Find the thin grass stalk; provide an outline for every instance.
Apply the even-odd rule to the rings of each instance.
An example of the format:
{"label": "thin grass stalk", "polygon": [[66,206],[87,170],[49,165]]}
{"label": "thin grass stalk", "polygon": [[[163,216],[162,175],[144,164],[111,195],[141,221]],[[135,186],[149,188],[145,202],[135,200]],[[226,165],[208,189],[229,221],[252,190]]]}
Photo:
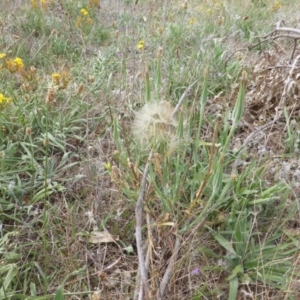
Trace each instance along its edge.
{"label": "thin grass stalk", "polygon": [[119,126],[118,121],[116,117],[114,117],[113,122],[113,136],[114,142],[116,146],[117,149],[122,149],[124,148],[122,140],[120,137],[119,130]]}
{"label": "thin grass stalk", "polygon": [[287,138],[288,136],[287,140],[289,145],[290,151],[290,152],[294,151],[294,144],[292,132],[292,129],[290,125],[290,115],[289,117],[288,112],[286,106],[284,108],[284,115],[286,122]]}
{"label": "thin grass stalk", "polygon": [[[45,164],[44,183],[44,187],[43,208],[43,232],[44,230],[43,239],[43,245],[45,264],[45,268],[47,271],[48,267],[48,258],[49,256],[47,252],[47,244],[48,226],[47,203],[48,195],[47,197],[48,183],[48,170],[49,162],[48,158],[49,150],[49,140],[48,136],[49,130],[49,107],[47,104],[46,111],[46,132],[44,144],[45,148]],[[48,289],[48,280],[46,283],[45,291],[49,290]]]}
{"label": "thin grass stalk", "polygon": [[157,57],[155,73],[155,85],[157,97],[158,99],[159,88],[161,85],[161,64],[163,51],[162,47],[159,47],[157,53]]}
{"label": "thin grass stalk", "polygon": [[242,117],[244,110],[245,96],[246,92],[246,88],[247,74],[245,70],[242,73],[242,77],[239,90],[238,96],[232,115],[232,119],[233,123],[225,143],[223,147],[223,154],[224,156],[226,152],[230,141],[231,141],[233,135]]}
{"label": "thin grass stalk", "polygon": [[198,130],[196,138],[196,141],[197,143],[200,139],[201,132],[203,120],[204,118],[204,112],[207,101],[208,93],[208,84],[209,70],[207,66],[204,71],[204,78],[203,82],[201,95],[200,100],[200,113],[198,126]]}
{"label": "thin grass stalk", "polygon": [[140,190],[138,198],[135,209],[136,225],[136,243],[138,255],[139,267],[140,284],[139,299],[142,299],[144,291],[148,296],[149,287],[148,282],[148,274],[145,263],[145,259],[143,246],[142,229],[142,225],[143,205],[144,197],[147,181],[149,170],[150,162],[153,157],[153,151],[152,148],[149,154],[148,160],[143,173]]}
{"label": "thin grass stalk", "polygon": [[150,82],[149,75],[149,71],[148,66],[146,66],[145,75],[145,102],[148,103],[150,102],[151,98]]}
{"label": "thin grass stalk", "polygon": [[190,205],[188,210],[187,213],[189,216],[192,212],[192,211],[200,198],[205,187],[208,181],[211,176],[213,167],[213,163],[215,155],[216,149],[215,145],[217,137],[217,135],[219,127],[219,118],[217,118],[216,123],[214,129],[214,131],[212,143],[210,150],[209,164],[205,175],[201,182],[199,187],[196,193],[195,198]]}

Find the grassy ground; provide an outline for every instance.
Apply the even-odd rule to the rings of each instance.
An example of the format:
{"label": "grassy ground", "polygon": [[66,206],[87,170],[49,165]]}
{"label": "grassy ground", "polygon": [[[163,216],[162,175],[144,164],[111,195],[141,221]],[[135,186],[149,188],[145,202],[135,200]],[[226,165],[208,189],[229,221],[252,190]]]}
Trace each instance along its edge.
{"label": "grassy ground", "polygon": [[[300,142],[299,109],[300,90],[299,79],[299,3],[295,0],[278,1],[134,0],[64,0],[3,0],[0,15],[0,236],[0,299],[273,299],[300,299],[299,206]],[[269,35],[276,25],[295,29]]]}

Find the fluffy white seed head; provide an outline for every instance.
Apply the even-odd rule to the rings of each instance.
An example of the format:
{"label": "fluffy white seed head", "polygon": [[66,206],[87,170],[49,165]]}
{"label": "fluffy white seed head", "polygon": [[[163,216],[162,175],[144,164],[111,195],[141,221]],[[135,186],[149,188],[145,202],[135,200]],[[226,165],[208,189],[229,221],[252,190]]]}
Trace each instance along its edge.
{"label": "fluffy white seed head", "polygon": [[165,101],[155,102],[145,104],[141,110],[137,112],[132,128],[133,135],[143,148],[147,148],[160,142],[164,141],[168,143],[174,143],[176,140],[176,133],[178,122],[173,115],[173,108],[169,102]]}

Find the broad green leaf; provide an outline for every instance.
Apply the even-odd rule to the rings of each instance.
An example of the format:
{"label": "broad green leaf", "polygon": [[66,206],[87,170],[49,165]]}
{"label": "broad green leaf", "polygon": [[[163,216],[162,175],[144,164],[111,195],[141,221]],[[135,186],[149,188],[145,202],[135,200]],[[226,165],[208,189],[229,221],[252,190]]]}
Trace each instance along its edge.
{"label": "broad green leaf", "polygon": [[60,287],[57,291],[55,295],[54,300],[64,300],[63,287]]}
{"label": "broad green leaf", "polygon": [[280,197],[276,196],[272,196],[274,197],[262,198],[261,198],[250,201],[249,202],[250,205],[254,205],[263,204],[275,201],[276,200],[280,199]]}
{"label": "broad green leaf", "polygon": [[238,279],[236,276],[234,277],[230,280],[229,292],[229,296],[228,300],[236,300],[237,298],[238,286],[239,284]]}
{"label": "broad green leaf", "polygon": [[30,285],[30,292],[31,296],[36,296],[37,294],[36,287],[35,283],[31,282]]}
{"label": "broad green leaf", "polygon": [[[0,269],[0,273],[4,274],[4,276],[1,280],[2,282],[2,286],[0,289],[0,300],[8,299],[7,298],[7,293],[12,281],[16,276],[18,272],[18,269],[16,264],[9,264],[9,265],[1,267]],[[7,271],[7,272],[5,275],[4,272]]]}
{"label": "broad green leaf", "polygon": [[227,240],[222,236],[218,233],[216,232],[212,229],[208,227],[206,227],[212,234],[215,239],[228,251],[233,254],[237,257],[239,257],[236,253],[232,246],[231,242],[230,242]]}
{"label": "broad green leaf", "polygon": [[236,276],[240,273],[242,274],[244,273],[244,269],[242,265],[241,264],[237,265],[233,270],[232,273],[228,278],[229,282],[230,281],[236,277],[238,277]]}

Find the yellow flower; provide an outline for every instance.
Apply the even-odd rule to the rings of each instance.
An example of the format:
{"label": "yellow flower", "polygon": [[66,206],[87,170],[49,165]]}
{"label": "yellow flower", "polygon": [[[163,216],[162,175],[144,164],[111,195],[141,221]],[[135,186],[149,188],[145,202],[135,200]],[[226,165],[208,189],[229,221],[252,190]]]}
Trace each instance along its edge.
{"label": "yellow flower", "polygon": [[58,73],[55,73],[51,74],[51,75],[55,84],[58,85],[59,85],[60,77],[61,75]]}
{"label": "yellow flower", "polygon": [[144,41],[142,40],[140,41],[139,42],[137,46],[138,49],[141,50],[144,48]]}
{"label": "yellow flower", "polygon": [[271,9],[271,11],[275,13],[282,7],[280,1],[276,1],[273,5]]}
{"label": "yellow flower", "polygon": [[53,81],[56,86],[58,86],[58,89],[65,89],[72,78],[71,77],[67,71],[62,71],[62,73],[55,73],[51,74]]}
{"label": "yellow flower", "polygon": [[108,162],[104,164],[105,169],[108,171],[112,170],[111,169],[111,165],[110,162]]}
{"label": "yellow flower", "polygon": [[19,71],[22,71],[24,67],[24,64],[21,58],[17,57],[14,59],[9,59],[9,60],[5,62],[5,67],[12,73]]}
{"label": "yellow flower", "polygon": [[0,53],[0,59],[2,59],[6,57],[6,54],[4,53]]}
{"label": "yellow flower", "polygon": [[85,9],[81,9],[80,12],[83,16],[87,16],[89,14],[87,10]]}
{"label": "yellow flower", "polygon": [[31,4],[33,8],[38,8],[38,4],[37,4],[36,0],[31,0]]}
{"label": "yellow flower", "polygon": [[21,58],[17,57],[13,60],[13,61],[17,68],[19,70],[23,69],[24,65],[24,64]]}
{"label": "yellow flower", "polygon": [[50,75],[54,78],[52,79],[59,80],[60,76],[60,74],[58,73],[54,73]]}
{"label": "yellow flower", "polygon": [[5,97],[1,92],[0,94],[0,105],[4,104],[5,101],[6,104],[10,104],[11,100],[11,98]]}
{"label": "yellow flower", "polygon": [[90,25],[94,22],[93,21],[89,16],[89,14],[87,10],[85,9],[81,9],[80,12],[80,16],[77,18],[76,25],[78,28],[82,27],[82,25]]}
{"label": "yellow flower", "polygon": [[191,25],[194,25],[196,23],[196,19],[195,18],[191,18],[188,23]]}

